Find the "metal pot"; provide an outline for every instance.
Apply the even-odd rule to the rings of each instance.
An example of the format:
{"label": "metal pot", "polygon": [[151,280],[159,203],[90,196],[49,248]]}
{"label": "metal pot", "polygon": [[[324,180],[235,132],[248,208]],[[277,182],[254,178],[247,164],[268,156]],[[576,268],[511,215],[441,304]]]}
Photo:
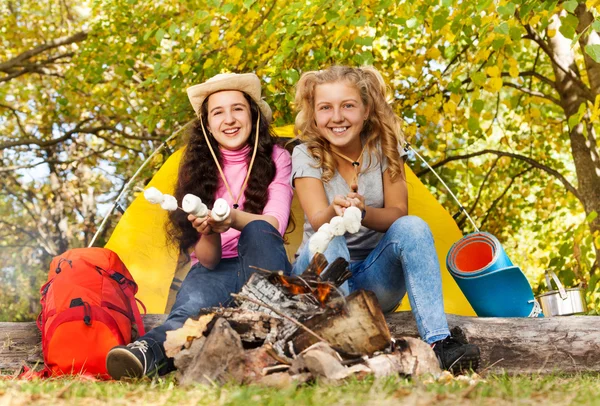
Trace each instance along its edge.
{"label": "metal pot", "polygon": [[565,289],[554,272],[546,270],[545,274],[546,284],[550,290],[551,286],[550,275],[554,281],[558,290],[552,290],[537,297],[541,305],[543,312],[546,317],[560,316],[564,316],[585,313],[587,308],[584,291],[582,288],[575,288]]}

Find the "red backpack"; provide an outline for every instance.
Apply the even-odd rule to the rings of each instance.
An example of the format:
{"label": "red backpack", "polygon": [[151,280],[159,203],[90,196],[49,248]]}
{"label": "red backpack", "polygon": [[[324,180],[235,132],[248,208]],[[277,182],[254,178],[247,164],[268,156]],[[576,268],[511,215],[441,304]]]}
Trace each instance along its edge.
{"label": "red backpack", "polygon": [[135,297],[137,286],[129,272],[116,253],[104,248],[82,248],[70,250],[52,259],[47,283],[40,289],[42,310],[38,318],[38,326],[42,333],[42,346],[45,368],[44,375],[84,374],[97,376],[108,379],[105,363],[107,352],[115,346],[128,344],[140,336],[145,334],[144,327]]}

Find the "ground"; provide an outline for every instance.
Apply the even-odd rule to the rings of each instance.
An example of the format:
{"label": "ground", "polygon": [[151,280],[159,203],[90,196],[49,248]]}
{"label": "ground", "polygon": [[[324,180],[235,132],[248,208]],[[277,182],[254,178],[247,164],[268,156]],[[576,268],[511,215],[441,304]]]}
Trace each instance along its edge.
{"label": "ground", "polygon": [[195,386],[188,388],[182,388],[176,385],[172,377],[132,382],[96,382],[77,379],[60,379],[30,382],[14,380],[8,377],[0,382],[0,405],[83,405],[90,406],[103,404],[118,405],[267,405],[330,405],[337,404],[360,405],[386,405],[391,404],[418,405],[531,405],[535,404],[554,405],[600,405],[600,377],[597,373],[571,376],[557,375],[543,376],[537,375],[517,376],[489,375],[482,379],[475,375],[462,380],[452,379],[445,382],[435,382],[430,379],[411,380],[400,378],[353,380],[337,386],[319,383],[296,388],[276,389],[253,386],[226,385],[222,387]]}

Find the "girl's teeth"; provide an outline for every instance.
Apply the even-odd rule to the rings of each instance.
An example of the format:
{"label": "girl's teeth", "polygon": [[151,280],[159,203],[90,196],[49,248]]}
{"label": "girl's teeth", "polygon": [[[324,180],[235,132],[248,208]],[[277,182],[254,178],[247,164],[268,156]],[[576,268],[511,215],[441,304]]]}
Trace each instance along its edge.
{"label": "girl's teeth", "polygon": [[348,127],[342,127],[340,128],[332,128],[333,132],[340,133],[344,132],[347,128]]}

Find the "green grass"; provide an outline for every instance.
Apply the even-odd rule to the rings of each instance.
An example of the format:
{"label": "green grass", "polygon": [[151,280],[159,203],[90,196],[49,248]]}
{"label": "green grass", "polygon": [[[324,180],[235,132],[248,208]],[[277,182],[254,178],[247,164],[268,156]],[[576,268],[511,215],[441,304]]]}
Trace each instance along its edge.
{"label": "green grass", "polygon": [[351,380],[341,385],[313,384],[295,388],[279,389],[252,386],[226,385],[222,387],[203,386],[199,385],[187,388],[178,387],[172,377],[150,379],[133,382],[100,382],[69,378],[38,381],[0,380],[0,405],[84,405],[89,406],[101,404],[120,405],[281,405],[330,405],[337,404],[360,405],[390,405],[395,404],[418,405],[496,405],[511,404],[534,405],[600,405],[600,377],[597,373],[568,376],[557,375],[545,376],[536,375],[516,376],[491,375],[483,379],[452,380],[446,383],[423,380],[413,380],[398,378]]}

